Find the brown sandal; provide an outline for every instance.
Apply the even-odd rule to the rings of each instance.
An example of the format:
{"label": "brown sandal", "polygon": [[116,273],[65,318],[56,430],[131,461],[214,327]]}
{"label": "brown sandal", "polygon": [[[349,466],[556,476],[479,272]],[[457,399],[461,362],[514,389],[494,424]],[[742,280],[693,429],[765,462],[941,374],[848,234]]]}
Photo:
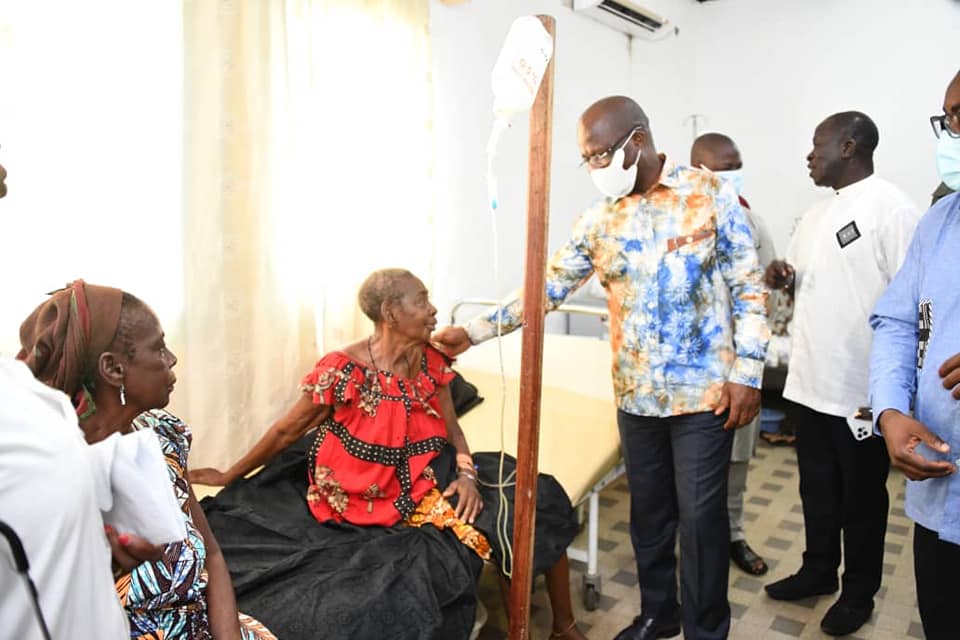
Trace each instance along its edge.
{"label": "brown sandal", "polygon": [[792,434],[776,432],[761,432],[759,435],[764,441],[774,446],[790,446],[796,443],[796,436]]}

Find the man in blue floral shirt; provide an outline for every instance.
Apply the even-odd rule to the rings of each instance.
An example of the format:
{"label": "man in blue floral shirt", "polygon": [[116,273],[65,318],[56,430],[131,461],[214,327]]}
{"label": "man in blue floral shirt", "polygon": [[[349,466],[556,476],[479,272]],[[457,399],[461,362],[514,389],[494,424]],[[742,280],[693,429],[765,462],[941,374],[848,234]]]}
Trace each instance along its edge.
{"label": "man in blue floral shirt", "polygon": [[[731,618],[727,596],[729,540],[726,488],[733,430],[747,424],[759,410],[761,376],[769,333],[766,322],[766,293],[750,229],[734,189],[712,173],[677,165],[656,152],[647,116],[632,99],[615,95],[596,102],[583,113],[578,124],[578,145],[595,185],[607,197],[580,216],[568,241],[550,258],[546,276],[547,311],[555,309],[595,272],[607,293],[618,420],[631,495],[631,533],[644,609],[616,640],[672,637],[683,630],[687,638],[726,638]],[[497,312],[475,318],[464,327],[447,327],[433,337],[451,355],[496,335]],[[501,318],[503,333],[521,327],[523,310],[517,295],[504,302]],[[674,547],[678,525],[680,529],[682,612],[679,605]]]}

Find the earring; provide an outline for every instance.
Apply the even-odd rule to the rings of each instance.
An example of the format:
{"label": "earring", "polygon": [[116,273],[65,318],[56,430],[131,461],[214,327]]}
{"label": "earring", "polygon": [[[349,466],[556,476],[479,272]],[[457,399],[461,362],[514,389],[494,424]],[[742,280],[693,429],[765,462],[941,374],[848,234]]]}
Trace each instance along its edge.
{"label": "earring", "polygon": [[123,383],[121,383],[120,392],[119,390],[120,398],[120,402],[122,406],[126,405],[125,391],[125,387]]}

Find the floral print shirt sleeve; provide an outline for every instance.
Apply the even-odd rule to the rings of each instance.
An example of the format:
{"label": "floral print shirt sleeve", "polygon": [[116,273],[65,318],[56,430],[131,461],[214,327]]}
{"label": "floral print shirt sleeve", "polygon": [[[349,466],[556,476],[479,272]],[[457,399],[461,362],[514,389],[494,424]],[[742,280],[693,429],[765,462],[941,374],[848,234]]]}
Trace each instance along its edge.
{"label": "floral print shirt sleeve", "polygon": [[[588,280],[594,271],[590,249],[590,238],[594,215],[603,208],[598,206],[584,213],[576,223],[570,238],[549,260],[545,275],[545,312],[554,311],[578,288]],[[517,290],[502,301],[501,334],[507,334],[520,327],[523,321],[523,315],[521,290]],[[497,311],[475,317],[466,328],[471,341],[475,344],[497,336]]]}
{"label": "floral print shirt sleeve", "polygon": [[736,357],[728,377],[728,381],[756,388],[760,388],[769,333],[766,314],[767,291],[763,282],[763,275],[748,219],[733,188],[728,184],[724,184],[717,195],[718,217],[718,229],[716,247],[718,263],[722,277],[731,293],[733,336]]}
{"label": "floral print shirt sleeve", "polygon": [[[595,271],[608,296],[614,388],[619,408],[634,415],[666,416],[712,410],[717,406],[725,380],[759,388],[769,333],[766,322],[766,293],[749,223],[733,189],[710,172],[678,166],[666,160],[658,183],[644,194],[600,202],[580,216],[569,239],[551,258],[546,272],[546,311],[554,310]],[[497,335],[497,311],[476,317],[465,327],[472,342],[477,343]],[[503,334],[522,325],[522,306],[517,293],[503,301],[501,321]]]}

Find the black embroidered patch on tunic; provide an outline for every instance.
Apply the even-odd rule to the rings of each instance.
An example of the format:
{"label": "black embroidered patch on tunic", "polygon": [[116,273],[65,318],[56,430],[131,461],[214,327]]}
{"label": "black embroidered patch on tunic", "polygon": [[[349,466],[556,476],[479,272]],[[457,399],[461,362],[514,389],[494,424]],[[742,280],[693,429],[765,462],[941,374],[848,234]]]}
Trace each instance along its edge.
{"label": "black embroidered patch on tunic", "polygon": [[836,235],[840,248],[844,248],[862,236],[854,220],[852,221],[837,231]]}
{"label": "black embroidered patch on tunic", "polygon": [[918,306],[918,338],[917,361],[917,370],[922,369],[927,351],[932,330],[932,301],[928,300],[922,300]]}

